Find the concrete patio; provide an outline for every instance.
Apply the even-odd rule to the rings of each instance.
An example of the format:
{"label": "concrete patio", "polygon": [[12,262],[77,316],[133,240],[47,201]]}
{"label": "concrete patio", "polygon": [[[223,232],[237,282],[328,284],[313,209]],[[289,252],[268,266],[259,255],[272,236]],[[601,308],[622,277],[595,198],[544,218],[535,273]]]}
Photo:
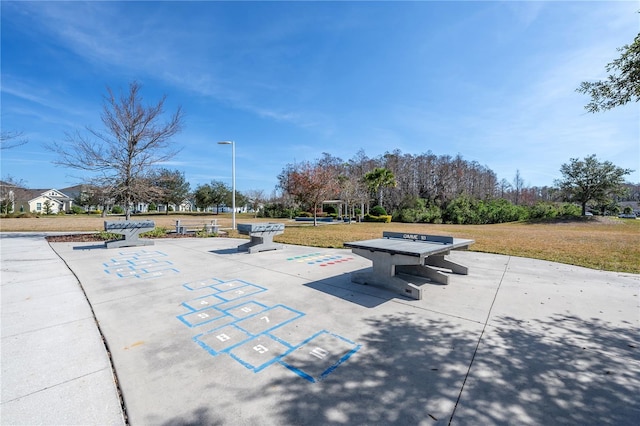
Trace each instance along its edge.
{"label": "concrete patio", "polygon": [[[469,267],[469,275],[451,275],[450,285],[423,284],[423,300],[410,300],[384,290],[351,283],[350,273],[370,268],[371,262],[346,250],[285,245],[284,249],[251,254],[236,249],[247,240],[220,238],[157,239],[154,246],[108,249],[97,243],[47,243],[41,234],[1,234],[2,271],[2,424],[124,424],[174,424],[334,425],[353,424],[416,425],[449,424],[596,424],[635,425],[640,417],[639,301],[640,279],[638,275],[599,271],[543,261],[473,252],[452,252],[451,258]],[[117,395],[122,392],[124,412]]]}

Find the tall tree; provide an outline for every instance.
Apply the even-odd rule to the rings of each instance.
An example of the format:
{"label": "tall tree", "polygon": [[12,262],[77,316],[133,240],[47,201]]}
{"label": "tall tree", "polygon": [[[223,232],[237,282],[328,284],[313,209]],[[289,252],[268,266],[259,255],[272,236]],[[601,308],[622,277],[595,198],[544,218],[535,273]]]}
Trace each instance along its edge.
{"label": "tall tree", "polygon": [[599,204],[604,204],[605,201],[621,191],[624,183],[624,176],[633,172],[633,170],[620,168],[608,161],[601,162],[597,159],[595,153],[582,160],[575,158],[570,159],[570,163],[562,165],[560,171],[564,178],[555,182],[562,192],[565,201],[576,202],[581,204],[583,216],[586,212],[586,204],[593,200]]}
{"label": "tall tree", "polygon": [[394,187],[397,185],[395,177],[393,173],[389,169],[385,168],[375,168],[375,169],[365,174],[364,177],[365,182],[366,182],[371,190],[377,195],[378,199],[378,205],[382,206],[383,193],[383,189],[387,187]]}
{"label": "tall tree", "polygon": [[312,208],[314,217],[314,226],[317,226],[317,212],[322,202],[336,195],[339,189],[337,177],[335,171],[331,168],[326,167],[319,163],[313,164],[309,162],[304,162],[293,165],[289,164],[279,176],[279,186],[298,201],[306,204]]}
{"label": "tall tree", "polygon": [[211,191],[211,186],[208,184],[204,184],[202,185],[198,185],[196,189],[193,194],[196,208],[206,211],[209,207],[213,205]]}
{"label": "tall tree", "polygon": [[524,187],[524,181],[520,173],[519,169],[517,169],[516,172],[513,182],[514,204],[519,206],[520,202],[520,198]]}
{"label": "tall tree", "polygon": [[625,104],[632,101],[638,102],[640,99],[640,32],[635,38],[633,43],[617,49],[622,54],[619,58],[606,65],[606,70],[609,74],[606,80],[593,82],[582,82],[577,91],[590,96],[591,100],[585,107],[586,110],[593,113],[608,110]]}
{"label": "tall tree", "polygon": [[176,155],[179,150],[172,146],[171,139],[182,129],[183,115],[180,107],[163,122],[165,96],[155,104],[145,105],[141,94],[141,85],[135,81],[129,84],[129,91],[117,97],[109,87],[104,101],[101,119],[105,129],[99,130],[88,127],[86,135],[80,132],[67,135],[66,144],[54,143],[47,148],[57,154],[58,158],[55,163],[62,166],[96,173],[95,182],[100,186],[110,186],[114,188],[114,196],[123,202],[126,212],[126,220],[130,219],[130,209],[134,200],[147,198],[150,188],[144,181],[152,166],[167,161]]}
{"label": "tall tree", "polygon": [[[222,182],[213,180],[210,185],[211,191],[211,199],[212,205],[216,205],[216,214],[218,214],[219,210],[222,205],[227,206],[232,205],[232,191],[229,186]],[[239,194],[236,194],[236,202],[238,197]]]}
{"label": "tall tree", "polygon": [[150,178],[151,182],[157,193],[156,200],[161,203],[166,205],[166,214],[169,214],[169,204],[179,205],[188,195],[190,188],[190,184],[186,181],[184,173],[178,170],[170,170],[166,168],[160,168],[153,171]]}

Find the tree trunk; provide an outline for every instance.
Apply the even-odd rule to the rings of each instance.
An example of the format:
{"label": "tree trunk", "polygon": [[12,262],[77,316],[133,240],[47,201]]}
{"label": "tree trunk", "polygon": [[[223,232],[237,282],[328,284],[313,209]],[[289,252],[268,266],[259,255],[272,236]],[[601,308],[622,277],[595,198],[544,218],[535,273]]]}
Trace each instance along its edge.
{"label": "tree trunk", "polygon": [[317,226],[317,204],[314,204],[314,209],[313,207],[314,215],[314,226]]}

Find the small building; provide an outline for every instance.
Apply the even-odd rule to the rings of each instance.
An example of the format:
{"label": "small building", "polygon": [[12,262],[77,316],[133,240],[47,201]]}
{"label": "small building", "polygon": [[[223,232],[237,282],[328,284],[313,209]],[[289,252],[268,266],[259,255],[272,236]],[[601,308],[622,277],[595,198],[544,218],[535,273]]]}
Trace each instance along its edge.
{"label": "small building", "polygon": [[33,189],[15,188],[13,191],[13,206],[12,213],[21,212],[27,212],[45,214],[56,214],[60,212],[65,212],[70,211],[73,201],[69,196],[58,190],[54,189]]}

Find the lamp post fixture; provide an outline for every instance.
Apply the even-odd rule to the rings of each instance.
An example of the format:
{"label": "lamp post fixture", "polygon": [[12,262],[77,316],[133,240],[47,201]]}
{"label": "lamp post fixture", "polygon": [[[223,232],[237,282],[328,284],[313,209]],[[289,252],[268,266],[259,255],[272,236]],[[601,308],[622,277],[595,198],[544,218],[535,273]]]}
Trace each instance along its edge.
{"label": "lamp post fixture", "polygon": [[226,145],[231,145],[232,149],[232,227],[234,231],[236,228],[236,207],[235,202],[236,198],[235,194],[236,190],[235,179],[235,141],[221,141],[217,144]]}

